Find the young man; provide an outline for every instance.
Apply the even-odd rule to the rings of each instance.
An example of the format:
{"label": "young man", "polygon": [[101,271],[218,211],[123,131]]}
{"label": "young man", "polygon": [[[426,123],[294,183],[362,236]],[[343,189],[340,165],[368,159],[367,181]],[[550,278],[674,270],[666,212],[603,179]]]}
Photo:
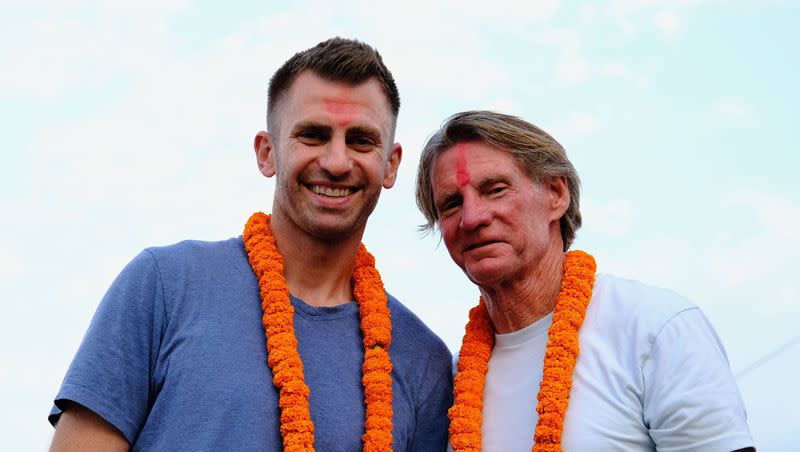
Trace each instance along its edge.
{"label": "young man", "polygon": [[590,255],[580,251],[567,252],[581,223],[578,176],[560,144],[545,132],[520,118],[486,111],[454,114],[429,140],[422,153],[418,174],[417,201],[428,222],[427,227],[437,226],[453,260],[480,289],[480,304],[472,310],[460,354],[455,382],[455,404],[451,411],[450,441],[454,450],[519,451],[525,450],[610,451],[728,451],[752,447],[744,407],[723,348],[711,326],[696,305],[673,292],[595,272],[598,266]]}
{"label": "young man", "polygon": [[393,78],[374,49],[357,41],[334,38],[293,56],[274,74],[269,87],[268,130],[257,133],[253,146],[261,173],[276,180],[271,217],[257,212],[248,220],[243,237],[220,242],[187,241],[168,247],[146,249],[126,267],[106,294],[58,393],[50,419],[56,427],[53,450],[313,450],[442,450],[447,440],[446,411],[452,399],[450,355],[443,343],[396,299],[386,295],[372,258],[360,244],[366,224],[383,188],[393,187],[403,148],[393,140],[400,99]]}

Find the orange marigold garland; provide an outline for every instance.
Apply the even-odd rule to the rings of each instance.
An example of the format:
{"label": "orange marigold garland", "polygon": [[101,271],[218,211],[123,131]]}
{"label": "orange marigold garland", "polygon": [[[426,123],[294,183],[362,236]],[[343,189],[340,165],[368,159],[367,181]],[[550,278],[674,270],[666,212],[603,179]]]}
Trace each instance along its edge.
{"label": "orange marigold garland", "polygon": [[[535,430],[533,451],[561,451],[561,440],[565,416],[572,384],[572,375],[579,351],[578,332],[583,322],[587,306],[591,298],[596,269],[596,265],[592,255],[578,250],[567,253],[560,291],[557,297],[544,358],[543,377],[538,395],[538,422]],[[481,450],[481,434],[483,391],[489,360],[494,343],[494,331],[484,302],[481,297],[478,305],[471,310],[459,357],[454,385],[455,402],[448,414],[450,421],[450,442],[455,452],[467,451],[476,452]]]}
{"label": "orange marigold garland", "polygon": [[482,296],[477,306],[470,310],[469,319],[463,339],[457,366],[457,374],[454,380],[454,404],[449,411],[448,415],[451,421],[449,429],[450,441],[454,451],[479,451],[481,447],[481,431],[483,394],[485,379],[488,368],[488,363],[494,343],[494,331]]}
{"label": "orange marigold garland", "polygon": [[[270,216],[257,211],[248,220],[243,237],[249,260],[259,283],[264,315],[262,320],[267,338],[268,364],[273,373],[273,383],[279,391],[280,427],[285,452],[314,451],[314,428],[311,420],[308,399],[310,391],[304,380],[303,365],[297,350],[297,341],[293,324],[294,313],[284,275],[283,259],[279,252],[269,226]],[[353,289],[359,308],[365,353],[362,373],[366,407],[365,432],[362,438],[365,451],[392,451],[392,365],[388,352],[391,342],[391,323],[386,294],[373,257],[362,244],[357,253],[352,279]]]}
{"label": "orange marigold garland", "polygon": [[353,277],[353,290],[359,306],[360,319],[365,354],[362,369],[366,409],[365,434],[362,438],[365,451],[392,451],[392,384],[391,375],[392,365],[388,351],[391,344],[391,320],[385,291],[380,275],[375,267],[375,259],[362,244],[357,252]]}

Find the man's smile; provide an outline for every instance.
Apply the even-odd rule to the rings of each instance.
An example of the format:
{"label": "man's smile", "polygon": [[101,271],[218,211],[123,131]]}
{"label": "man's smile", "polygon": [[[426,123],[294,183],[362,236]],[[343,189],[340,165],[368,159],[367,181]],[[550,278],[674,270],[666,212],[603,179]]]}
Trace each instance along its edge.
{"label": "man's smile", "polygon": [[346,197],[356,191],[355,189],[348,187],[334,187],[319,185],[306,185],[313,193],[329,197],[337,198],[341,198]]}

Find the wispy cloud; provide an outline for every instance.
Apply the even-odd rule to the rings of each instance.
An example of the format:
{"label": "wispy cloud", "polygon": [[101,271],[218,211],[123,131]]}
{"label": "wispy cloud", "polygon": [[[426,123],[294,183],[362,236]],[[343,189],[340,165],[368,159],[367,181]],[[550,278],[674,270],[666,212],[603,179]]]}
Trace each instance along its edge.
{"label": "wispy cloud", "polygon": [[554,70],[554,77],[557,82],[568,85],[575,84],[584,81],[588,78],[590,73],[588,61],[583,56],[578,47],[569,49],[563,51],[559,57]]}
{"label": "wispy cloud", "polygon": [[573,112],[568,117],[563,127],[564,134],[575,136],[585,136],[591,134],[602,127],[602,122],[596,115],[585,112]]}
{"label": "wispy cloud", "polygon": [[675,11],[667,10],[662,10],[655,13],[652,17],[652,23],[661,33],[667,37],[672,38],[676,37],[681,31],[682,27],[681,18]]}
{"label": "wispy cloud", "polygon": [[[0,96],[27,96],[49,103],[75,90],[95,87],[122,75],[141,71],[145,68],[157,69],[164,61],[170,41],[166,22],[169,16],[183,7],[183,2],[146,2],[127,5],[123,2],[90,2],[82,7],[69,7],[70,2],[53,2],[52,8],[39,5],[6,10],[8,21],[0,32],[0,58],[7,63],[0,73]],[[23,40],[25,45],[18,45]]]}
{"label": "wispy cloud", "polygon": [[17,253],[10,248],[0,243],[0,281],[7,282],[9,283],[18,280],[24,274],[25,270],[22,260],[18,257]]}
{"label": "wispy cloud", "polygon": [[714,107],[714,112],[726,119],[737,122],[744,122],[753,119],[753,111],[751,106],[739,100],[733,98],[719,99]]}
{"label": "wispy cloud", "polygon": [[586,229],[604,235],[615,237],[622,237],[630,232],[635,213],[632,202],[626,199],[616,199],[601,201],[588,197],[582,200],[581,211]]}
{"label": "wispy cloud", "polygon": [[606,4],[605,14],[614,21],[619,29],[629,36],[634,36],[642,31],[655,30],[665,37],[670,39],[678,37],[684,30],[683,25],[683,15],[692,12],[701,7],[719,1],[717,0],[675,0],[668,2],[660,0],[613,0]]}
{"label": "wispy cloud", "polygon": [[633,68],[629,63],[619,60],[613,60],[600,64],[598,69],[599,73],[607,77],[633,83],[635,86],[640,88],[647,87],[649,83],[647,77],[642,73]]}
{"label": "wispy cloud", "polygon": [[751,211],[766,234],[773,237],[775,242],[784,243],[800,243],[800,204],[797,199],[793,201],[783,196],[754,189],[745,190],[743,189],[729,194],[723,200],[723,205],[732,208],[746,208]]}

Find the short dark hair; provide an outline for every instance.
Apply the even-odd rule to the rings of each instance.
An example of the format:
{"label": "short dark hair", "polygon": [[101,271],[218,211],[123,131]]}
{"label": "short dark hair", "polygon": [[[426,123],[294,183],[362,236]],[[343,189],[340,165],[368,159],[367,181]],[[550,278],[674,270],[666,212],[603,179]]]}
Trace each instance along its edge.
{"label": "short dark hair", "polygon": [[270,80],[268,90],[267,121],[268,130],[272,131],[276,126],[274,114],[278,103],[290,88],[296,77],[305,70],[309,70],[324,79],[355,85],[365,82],[374,77],[381,85],[389,101],[392,113],[396,122],[400,106],[399,93],[392,75],[383,62],[382,57],[373,47],[356,40],[335,37],[322,42],[311,48],[297,53],[284,63],[274,74]]}
{"label": "short dark hair", "polygon": [[420,228],[425,231],[431,231],[439,218],[433,198],[432,175],[432,167],[436,157],[442,152],[449,149],[462,142],[480,141],[505,151],[513,156],[521,168],[529,174],[534,182],[544,182],[553,178],[565,177],[570,197],[569,206],[560,220],[560,228],[563,250],[568,251],[582,222],[579,205],[580,189],[580,180],[574,167],[567,157],[565,150],[552,136],[538,127],[518,117],[490,111],[468,111],[451,115],[428,140],[423,149],[420,159],[417,176],[416,201],[427,222]]}

